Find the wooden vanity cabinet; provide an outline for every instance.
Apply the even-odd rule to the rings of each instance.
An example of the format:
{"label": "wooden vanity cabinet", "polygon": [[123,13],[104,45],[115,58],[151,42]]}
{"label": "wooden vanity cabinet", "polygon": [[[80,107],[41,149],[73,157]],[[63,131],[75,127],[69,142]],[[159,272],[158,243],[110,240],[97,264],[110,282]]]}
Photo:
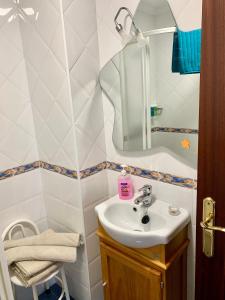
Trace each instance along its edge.
{"label": "wooden vanity cabinet", "polygon": [[100,243],[102,266],[102,272],[104,292],[104,300],[187,300],[186,280],[187,264],[187,247],[189,242],[187,236],[187,228],[185,228],[167,245],[161,245],[146,249],[139,249],[129,248],[120,244],[109,237],[102,227],[100,226],[97,233],[100,239]]}

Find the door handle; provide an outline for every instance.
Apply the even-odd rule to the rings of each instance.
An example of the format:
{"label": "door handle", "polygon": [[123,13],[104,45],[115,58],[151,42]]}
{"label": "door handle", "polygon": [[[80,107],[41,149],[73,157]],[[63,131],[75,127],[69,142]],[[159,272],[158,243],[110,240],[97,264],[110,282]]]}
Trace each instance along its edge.
{"label": "door handle", "polygon": [[203,220],[200,224],[203,229],[207,229],[210,230],[224,232],[225,234],[225,227],[213,226],[209,225],[209,222],[214,219],[214,215],[211,213],[209,217],[204,221]]}
{"label": "door handle", "polygon": [[225,234],[225,228],[217,226],[214,225],[215,219],[215,201],[210,197],[208,197],[203,200],[203,221],[199,223],[203,230],[203,253],[208,257],[213,257],[214,253],[214,233],[215,231],[224,232]]}

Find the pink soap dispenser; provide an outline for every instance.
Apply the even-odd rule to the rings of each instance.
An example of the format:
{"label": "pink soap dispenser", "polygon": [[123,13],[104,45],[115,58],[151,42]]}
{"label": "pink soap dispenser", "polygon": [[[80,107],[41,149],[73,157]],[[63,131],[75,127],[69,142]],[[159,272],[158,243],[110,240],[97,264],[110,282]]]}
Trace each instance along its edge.
{"label": "pink soap dispenser", "polygon": [[123,200],[128,200],[132,198],[133,198],[134,192],[133,185],[131,177],[127,172],[125,168],[127,168],[127,166],[125,165],[121,165],[122,169],[121,174],[118,179],[118,190],[119,198]]}

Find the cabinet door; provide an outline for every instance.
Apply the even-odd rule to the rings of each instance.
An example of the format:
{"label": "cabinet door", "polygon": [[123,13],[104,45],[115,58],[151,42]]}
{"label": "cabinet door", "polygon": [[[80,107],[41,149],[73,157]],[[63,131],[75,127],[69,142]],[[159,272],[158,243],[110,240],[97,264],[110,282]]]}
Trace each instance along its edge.
{"label": "cabinet door", "polygon": [[151,268],[140,263],[108,246],[101,242],[102,267],[103,273],[103,284],[104,288],[105,300],[162,300],[162,292],[161,285],[162,275],[160,271]]}

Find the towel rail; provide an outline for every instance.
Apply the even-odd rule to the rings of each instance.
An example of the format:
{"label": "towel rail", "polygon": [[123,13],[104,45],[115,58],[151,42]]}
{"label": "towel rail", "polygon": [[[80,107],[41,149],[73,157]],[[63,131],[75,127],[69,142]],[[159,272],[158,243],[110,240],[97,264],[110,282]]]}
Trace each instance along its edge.
{"label": "towel rail", "polygon": [[167,27],[165,28],[157,29],[144,32],[143,31],[143,35],[147,37],[148,36],[156,35],[164,33],[173,33],[177,31],[177,27]]}

